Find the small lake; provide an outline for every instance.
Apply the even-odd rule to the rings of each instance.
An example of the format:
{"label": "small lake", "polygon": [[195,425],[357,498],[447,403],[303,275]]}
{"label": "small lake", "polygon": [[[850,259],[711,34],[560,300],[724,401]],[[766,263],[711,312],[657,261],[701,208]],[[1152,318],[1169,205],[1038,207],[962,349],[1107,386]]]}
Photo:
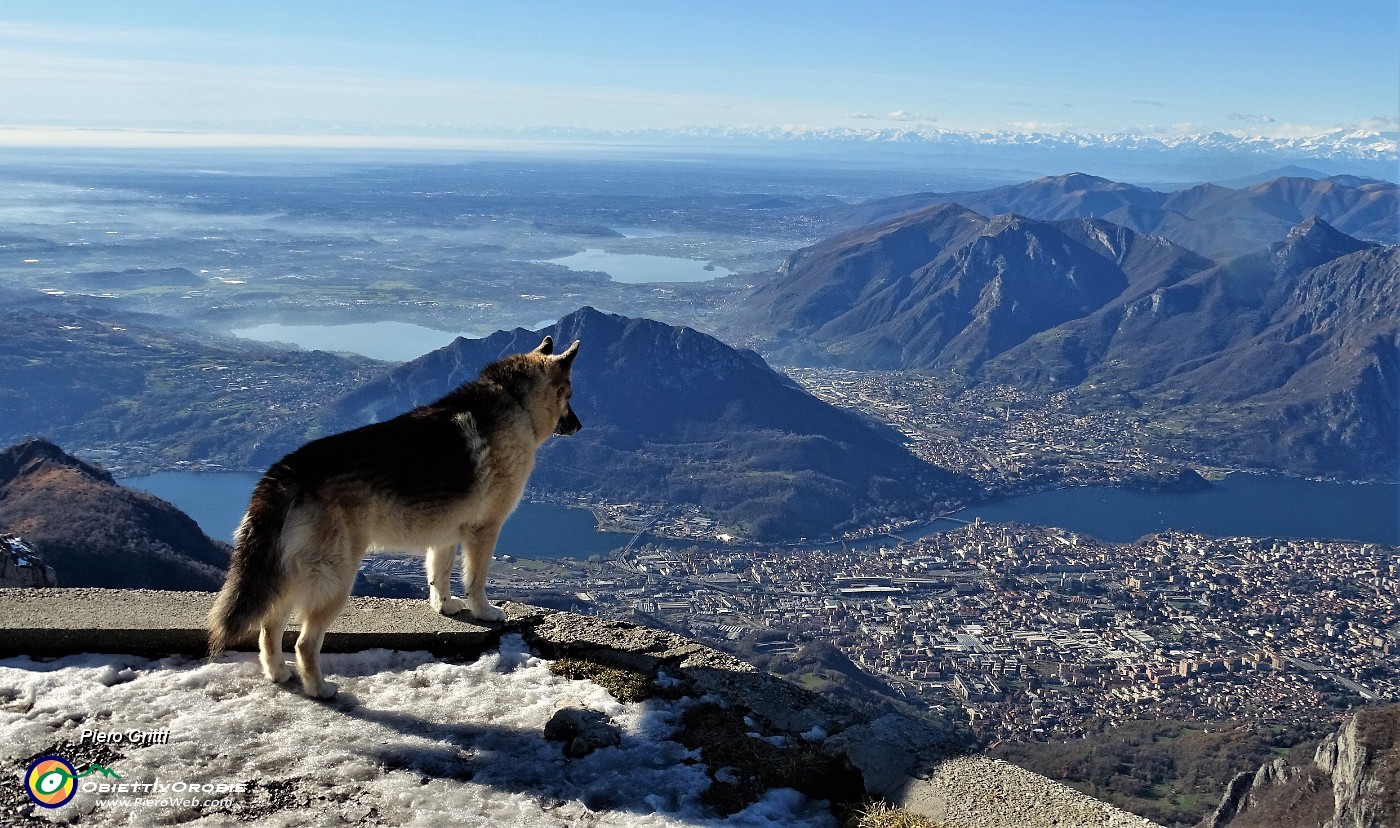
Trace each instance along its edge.
{"label": "small lake", "polygon": [[459,336],[474,336],[473,334],[448,332],[413,324],[393,321],[372,322],[329,325],[290,325],[270,323],[229,331],[232,335],[257,341],[293,344],[303,349],[354,353],[375,359],[398,362],[406,362],[449,344]]}
{"label": "small lake", "polygon": [[[504,526],[497,545],[497,553],[532,558],[586,557],[620,548],[633,538],[631,534],[599,531],[594,515],[586,509],[550,504],[522,502]],[[122,485],[149,492],[173,504],[192,517],[210,537],[231,543],[234,531],[241,520],[260,474],[239,472],[159,472],[155,474],[119,480]]]}
{"label": "small lake", "polygon": [[628,283],[679,282],[700,282],[731,275],[731,271],[703,261],[676,257],[641,254],[618,254],[599,249],[587,249],[582,252],[561,258],[548,260],[549,263],[561,265],[576,271],[593,271],[607,273],[614,281]]}

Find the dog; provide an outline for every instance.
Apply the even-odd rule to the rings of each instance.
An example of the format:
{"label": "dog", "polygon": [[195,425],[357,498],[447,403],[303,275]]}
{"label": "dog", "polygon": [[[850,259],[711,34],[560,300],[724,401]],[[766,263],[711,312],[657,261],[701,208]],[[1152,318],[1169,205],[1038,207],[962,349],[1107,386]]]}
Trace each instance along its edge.
{"label": "dog", "polygon": [[[294,651],[304,693],[315,698],[331,699],[339,688],[322,676],[318,657],[326,631],[344,608],[363,557],[370,549],[425,550],[431,608],[447,616],[466,610],[483,621],[504,621],[505,613],[486,600],[485,583],[500,529],[518,503],[540,447],[554,434],[571,435],[582,427],[571,406],[571,368],[579,347],[577,340],[561,354],[553,354],[553,339],[547,336],[533,352],[508,356],[485,367],[478,377],[436,401],[386,421],[314,440],[275,463],[258,482],[236,534],[228,577],[208,617],[210,658],[257,631],[263,673],[274,683],[286,682],[293,674],[282,653],[282,638],[294,611],[302,621]],[[450,579],[459,543],[463,550],[464,600],[450,595]]]}

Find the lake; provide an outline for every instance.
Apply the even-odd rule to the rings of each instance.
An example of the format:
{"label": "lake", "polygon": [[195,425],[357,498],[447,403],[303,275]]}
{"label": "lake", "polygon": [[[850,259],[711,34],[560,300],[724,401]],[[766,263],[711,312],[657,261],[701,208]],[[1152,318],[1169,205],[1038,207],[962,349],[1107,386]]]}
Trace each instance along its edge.
{"label": "lake", "polygon": [[413,324],[393,321],[372,322],[329,325],[289,325],[270,323],[230,331],[231,335],[263,342],[290,343],[307,350],[355,353],[375,359],[399,362],[409,361],[451,343],[459,336],[474,337],[474,334],[448,332]]}
{"label": "lake", "polygon": [[582,252],[561,258],[548,260],[549,263],[561,265],[576,271],[594,271],[607,273],[614,281],[629,283],[678,282],[696,282],[707,281],[732,274],[729,270],[702,261],[684,258],[643,254],[625,254],[611,253],[601,249],[587,249]]}
{"label": "lake", "polygon": [[[497,553],[533,558],[587,557],[620,548],[633,538],[631,534],[599,531],[593,514],[585,509],[557,505],[522,502],[503,528],[498,542]],[[208,536],[231,543],[233,533],[241,519],[260,475],[240,472],[160,472],[154,474],[120,480],[122,485],[149,492],[170,502],[192,517]]]}
{"label": "lake", "polygon": [[[1334,539],[1400,545],[1400,486],[1389,484],[1345,484],[1263,475],[1233,474],[1208,490],[1188,493],[1150,493],[1104,487],[1081,487],[1041,492],[963,510],[955,517],[1062,527],[1110,542],[1129,542],[1147,534],[1176,528],[1216,536],[1244,535]],[[497,552],[531,558],[585,557],[621,548],[632,538],[631,534],[599,532],[591,511],[558,505],[522,503],[502,531]],[[230,541],[259,476],[251,473],[164,472],[120,481],[125,485],[151,492],[189,513],[211,537]],[[938,521],[927,529],[907,534],[908,538],[956,527],[952,521]]]}
{"label": "lake", "polygon": [[[1081,487],[1044,491],[963,510],[955,516],[966,521],[978,517],[990,522],[1006,521],[1060,527],[1112,542],[1129,542],[1150,533],[1176,529],[1215,536],[1269,536],[1350,540],[1400,546],[1400,486],[1393,484],[1347,484],[1276,476],[1235,473],[1204,491],[1180,493],[1155,493],[1108,487]],[[933,529],[948,529],[946,520]]]}

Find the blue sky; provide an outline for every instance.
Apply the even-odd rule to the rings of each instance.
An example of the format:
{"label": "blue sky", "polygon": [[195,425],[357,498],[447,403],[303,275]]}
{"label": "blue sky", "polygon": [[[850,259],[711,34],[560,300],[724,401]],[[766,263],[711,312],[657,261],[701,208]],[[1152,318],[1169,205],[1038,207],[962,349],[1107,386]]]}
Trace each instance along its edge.
{"label": "blue sky", "polygon": [[1338,128],[1396,129],[1400,106],[1400,15],[1395,1],[1349,0],[1345,3],[1039,0],[856,3],[796,2],[386,2],[13,2],[0,2],[0,125],[7,128],[160,129],[230,133],[381,134],[409,139],[462,133],[484,126],[637,130],[697,126],[924,127],[963,130],[1190,133],[1216,130],[1273,136],[1311,135]]}

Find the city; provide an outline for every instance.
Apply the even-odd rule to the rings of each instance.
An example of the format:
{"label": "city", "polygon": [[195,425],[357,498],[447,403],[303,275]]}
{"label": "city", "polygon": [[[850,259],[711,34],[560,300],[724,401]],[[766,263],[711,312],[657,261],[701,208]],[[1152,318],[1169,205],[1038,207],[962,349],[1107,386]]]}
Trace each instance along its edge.
{"label": "city", "polygon": [[[1076,738],[1090,719],[1114,723],[1143,718],[1315,725],[1337,719],[1349,705],[1400,698],[1400,611],[1392,598],[1400,588],[1400,556],[1394,548],[1359,543],[1209,537],[1169,532],[1124,545],[1105,544],[1066,530],[976,522],[914,541],[858,549],[662,548],[651,544],[589,561],[498,561],[493,576],[499,598],[560,590],[585,613],[664,624],[724,650],[762,638],[759,652],[793,654],[803,642],[824,641],[918,709],[963,717],[985,741]],[[374,571],[422,579],[417,559],[376,558],[369,565]],[[817,690],[825,683],[821,668],[799,669],[795,679]]]}

